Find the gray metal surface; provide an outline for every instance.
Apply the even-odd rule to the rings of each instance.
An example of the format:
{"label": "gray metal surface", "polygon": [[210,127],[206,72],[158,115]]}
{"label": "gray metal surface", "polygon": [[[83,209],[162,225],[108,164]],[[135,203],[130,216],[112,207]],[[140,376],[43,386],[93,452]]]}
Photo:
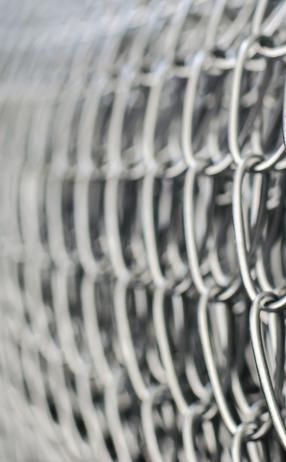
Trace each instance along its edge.
{"label": "gray metal surface", "polygon": [[221,0],[126,2],[24,1],[0,2],[0,290],[1,312],[0,343],[0,460],[11,462],[108,462],[285,461],[286,447],[285,411],[286,205],[285,111],[286,1]]}

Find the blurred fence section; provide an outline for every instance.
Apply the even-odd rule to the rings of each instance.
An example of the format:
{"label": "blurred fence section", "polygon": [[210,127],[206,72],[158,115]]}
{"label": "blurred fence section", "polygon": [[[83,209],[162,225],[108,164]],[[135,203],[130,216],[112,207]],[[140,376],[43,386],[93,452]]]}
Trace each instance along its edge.
{"label": "blurred fence section", "polygon": [[0,5],[0,355],[0,460],[11,462],[128,462],[285,461],[286,438],[285,419],[285,307],[286,299],[285,128],[286,2],[258,0],[128,1],[2,1]]}

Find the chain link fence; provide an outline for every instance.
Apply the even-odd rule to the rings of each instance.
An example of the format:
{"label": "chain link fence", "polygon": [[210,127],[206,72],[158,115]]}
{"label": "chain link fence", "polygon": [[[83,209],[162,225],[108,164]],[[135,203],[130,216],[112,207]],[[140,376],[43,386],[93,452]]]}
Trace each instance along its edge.
{"label": "chain link fence", "polygon": [[11,462],[208,462],[283,462],[286,456],[285,399],[286,215],[286,181],[285,135],[286,1],[255,0],[131,1],[2,1],[0,8],[0,295],[1,305],[0,350],[0,460]]}

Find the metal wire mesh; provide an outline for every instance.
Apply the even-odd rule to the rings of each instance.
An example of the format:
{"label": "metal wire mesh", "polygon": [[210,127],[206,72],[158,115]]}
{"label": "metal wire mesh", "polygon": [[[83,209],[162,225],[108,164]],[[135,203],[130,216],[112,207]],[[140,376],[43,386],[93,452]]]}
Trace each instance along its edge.
{"label": "metal wire mesh", "polygon": [[0,360],[0,460],[14,462],[113,461],[125,462],[284,461],[286,445],[285,412],[285,310],[286,296],[285,129],[286,1],[222,0],[110,2],[68,2],[43,1],[1,2],[0,15],[1,56],[0,63],[0,227],[1,231],[0,284],[1,314]]}

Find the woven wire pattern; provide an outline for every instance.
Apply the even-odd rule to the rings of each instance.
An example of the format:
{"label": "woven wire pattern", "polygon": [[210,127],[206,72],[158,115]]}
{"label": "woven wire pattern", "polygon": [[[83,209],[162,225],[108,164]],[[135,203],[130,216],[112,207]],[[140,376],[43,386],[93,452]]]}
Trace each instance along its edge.
{"label": "woven wire pattern", "polygon": [[11,462],[115,461],[126,462],[285,461],[286,438],[285,419],[285,304],[286,298],[285,129],[286,1],[218,0],[127,2],[67,2],[2,2],[0,20],[1,49],[0,70],[0,136],[1,314],[0,359],[1,413],[0,460]]}

